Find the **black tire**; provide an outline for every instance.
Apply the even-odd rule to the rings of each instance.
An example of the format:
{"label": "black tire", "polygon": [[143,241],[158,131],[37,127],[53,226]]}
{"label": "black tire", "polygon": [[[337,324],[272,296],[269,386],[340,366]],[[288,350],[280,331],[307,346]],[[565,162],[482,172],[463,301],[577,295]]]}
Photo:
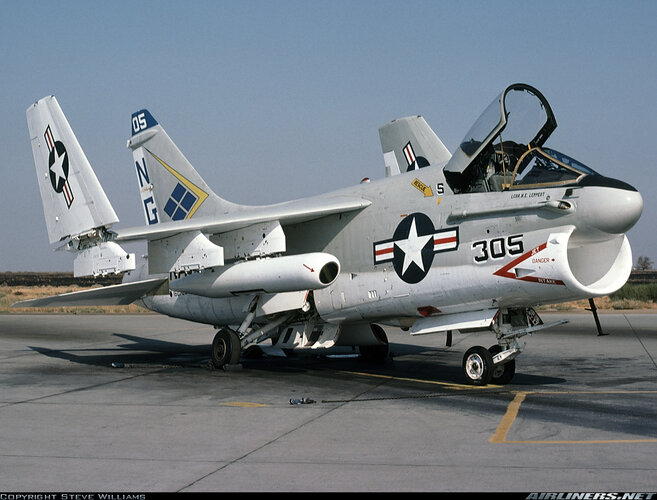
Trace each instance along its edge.
{"label": "black tire", "polygon": [[212,363],[215,368],[222,368],[227,364],[235,364],[239,363],[241,351],[241,347],[239,338],[235,332],[227,328],[223,328],[218,331],[213,340],[211,356],[212,358]]}
{"label": "black tire", "polygon": [[389,345],[387,336],[383,328],[375,324],[371,324],[370,327],[375,337],[380,343],[376,345],[365,345],[359,346],[360,355],[363,360],[370,362],[380,363],[385,361],[388,357],[389,353]]}
{"label": "black tire", "polygon": [[360,355],[363,360],[369,362],[379,363],[383,362],[388,358],[389,348],[388,343],[384,345],[373,345],[359,346]]}
{"label": "black tire", "polygon": [[474,346],[467,350],[463,358],[462,368],[467,381],[472,384],[480,386],[487,385],[491,381],[494,367],[491,353],[485,348],[481,346]]}
{"label": "black tire", "polygon": [[[509,383],[515,375],[516,363],[515,364],[515,358],[502,365],[494,366],[491,383],[498,385],[505,385]],[[502,347],[496,344],[490,347],[489,351],[492,357],[502,351]]]}

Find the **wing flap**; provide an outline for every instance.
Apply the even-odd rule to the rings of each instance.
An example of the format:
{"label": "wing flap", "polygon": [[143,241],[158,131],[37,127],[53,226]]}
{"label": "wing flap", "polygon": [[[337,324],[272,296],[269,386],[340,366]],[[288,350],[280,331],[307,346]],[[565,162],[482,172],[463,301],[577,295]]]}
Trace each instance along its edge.
{"label": "wing flap", "polygon": [[11,308],[34,307],[84,306],[113,305],[125,305],[130,304],[158,287],[167,280],[164,278],[153,278],[146,280],[84,290],[17,302],[12,304]]}

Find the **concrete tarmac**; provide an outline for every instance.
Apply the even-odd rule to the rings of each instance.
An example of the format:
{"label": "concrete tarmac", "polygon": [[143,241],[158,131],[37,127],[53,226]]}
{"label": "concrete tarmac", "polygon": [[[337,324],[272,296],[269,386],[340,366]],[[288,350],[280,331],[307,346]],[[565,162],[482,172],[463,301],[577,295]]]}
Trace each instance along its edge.
{"label": "concrete tarmac", "polygon": [[[229,491],[442,491],[657,492],[657,314],[627,313],[601,314],[603,330],[610,335],[598,337],[591,314],[542,313],[545,323],[566,317],[571,322],[525,337],[527,347],[517,360],[516,376],[509,385],[480,388],[465,385],[461,371],[462,355],[471,345],[493,345],[493,334],[455,334],[452,347],[445,347],[445,335],[412,336],[399,330],[387,329],[393,358],[382,365],[369,364],[355,357],[299,356],[242,360],[242,369],[214,370],[209,367],[209,348],[214,333],[211,327],[154,315],[2,315],[0,319],[0,491],[162,492]],[[290,405],[291,398],[315,401]]]}

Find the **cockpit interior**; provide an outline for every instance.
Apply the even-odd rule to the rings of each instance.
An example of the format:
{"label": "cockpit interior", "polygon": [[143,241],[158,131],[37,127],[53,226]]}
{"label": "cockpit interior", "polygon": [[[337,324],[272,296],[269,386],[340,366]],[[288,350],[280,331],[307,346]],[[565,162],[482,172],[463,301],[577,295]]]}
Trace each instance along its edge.
{"label": "cockpit interior", "polygon": [[467,134],[455,153],[444,169],[447,182],[455,193],[487,192],[536,188],[575,184],[588,175],[596,175],[595,171],[580,162],[557,151],[543,146],[558,124],[547,101],[539,91],[525,84],[515,84],[510,86],[494,99]]}

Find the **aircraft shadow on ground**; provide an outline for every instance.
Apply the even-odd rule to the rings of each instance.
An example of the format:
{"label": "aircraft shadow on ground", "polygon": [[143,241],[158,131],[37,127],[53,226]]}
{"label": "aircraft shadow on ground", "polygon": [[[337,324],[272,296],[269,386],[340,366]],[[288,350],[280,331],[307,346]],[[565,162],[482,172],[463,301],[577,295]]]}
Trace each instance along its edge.
{"label": "aircraft shadow on ground", "polygon": [[92,347],[72,349],[56,349],[34,346],[27,346],[32,350],[49,357],[66,360],[75,363],[93,366],[112,366],[113,363],[130,364],[160,365],[182,360],[186,360],[191,364],[198,359],[197,366],[202,360],[209,361],[209,346],[201,345],[191,345],[123,334],[113,334],[117,337],[122,338],[130,342],[110,347]]}
{"label": "aircraft shadow on ground", "polygon": [[[319,376],[323,376],[322,371],[338,371],[345,372],[345,376],[357,376],[361,372],[366,375],[394,378],[404,383],[404,379],[413,384],[424,381],[431,383],[466,384],[461,365],[463,353],[457,350],[390,343],[391,356],[383,361],[367,361],[355,356],[338,356],[302,353],[296,353],[287,358],[265,357],[257,359],[243,359],[243,363],[249,370],[273,373],[308,371],[316,371]],[[512,385],[530,386],[563,384],[567,380],[559,377],[541,376],[517,372]]]}
{"label": "aircraft shadow on ground", "polygon": [[[323,376],[327,370],[344,372],[343,376],[358,376],[359,372],[383,377],[406,378],[411,382],[418,380],[438,383],[461,384],[465,382],[461,366],[462,352],[455,350],[390,343],[390,357],[382,362],[367,361],[355,355],[314,352],[293,352],[287,357],[277,357],[252,351],[242,357],[242,367],[252,373],[279,373],[316,372],[318,376]],[[113,334],[129,342],[110,347],[91,347],[75,349],[56,349],[34,346],[28,346],[34,351],[51,358],[61,359],[74,363],[92,366],[127,366],[136,364],[157,367],[164,366],[181,366],[193,368],[210,368],[210,345],[192,345],[122,334]],[[562,384],[566,380],[562,378],[519,373],[513,378],[513,386],[529,386]]]}

